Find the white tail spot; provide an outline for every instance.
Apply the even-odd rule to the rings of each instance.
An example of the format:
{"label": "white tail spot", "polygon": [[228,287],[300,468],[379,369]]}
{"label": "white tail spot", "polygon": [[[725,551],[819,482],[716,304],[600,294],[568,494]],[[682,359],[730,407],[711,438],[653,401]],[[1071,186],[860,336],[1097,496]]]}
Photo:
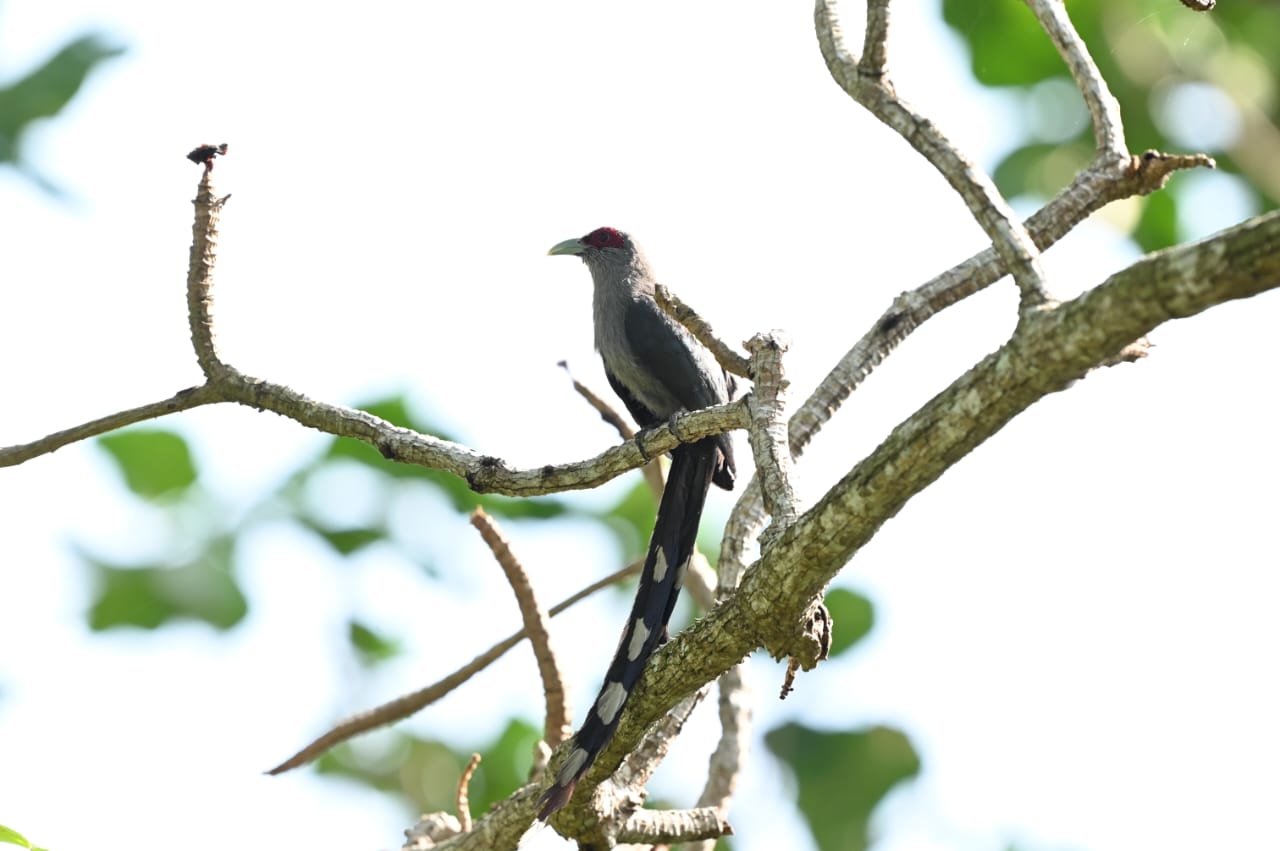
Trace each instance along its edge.
{"label": "white tail spot", "polygon": [[654,570],[654,582],[662,582],[668,569],[668,564],[662,547],[660,546],[657,553]]}
{"label": "white tail spot", "polygon": [[613,722],[627,695],[627,691],[620,682],[611,682],[606,685],[596,703],[596,711],[602,723],[607,726]]}
{"label": "white tail spot", "polygon": [[634,624],[632,635],[628,647],[627,652],[628,660],[635,661],[638,657],[648,636],[650,631],[645,625],[642,618],[637,618]]}

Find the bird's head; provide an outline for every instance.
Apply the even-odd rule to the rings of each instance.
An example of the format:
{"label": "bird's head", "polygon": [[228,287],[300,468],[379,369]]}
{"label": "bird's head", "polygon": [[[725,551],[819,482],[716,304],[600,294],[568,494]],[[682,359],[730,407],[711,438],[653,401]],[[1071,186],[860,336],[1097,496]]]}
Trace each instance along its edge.
{"label": "bird's head", "polygon": [[635,247],[631,239],[626,233],[610,227],[601,227],[582,237],[562,241],[549,250],[548,255],[576,255],[588,262],[598,259],[628,260],[635,252]]}

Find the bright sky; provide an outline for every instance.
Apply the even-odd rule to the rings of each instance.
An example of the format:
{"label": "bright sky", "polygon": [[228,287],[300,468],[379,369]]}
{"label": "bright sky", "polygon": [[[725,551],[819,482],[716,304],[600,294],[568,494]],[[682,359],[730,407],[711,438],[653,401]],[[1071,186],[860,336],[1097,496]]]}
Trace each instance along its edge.
{"label": "bright sky", "polygon": [[[216,309],[223,352],[235,366],[337,403],[404,388],[473,446],[521,465],[564,461],[599,452],[612,438],[569,389],[556,361],[603,389],[590,343],[588,277],[576,261],[543,256],[551,244],[608,223],[636,234],[667,282],[733,340],[776,326],[792,334],[791,376],[801,398],[897,295],[983,247],[980,232],[927,164],[843,97],[824,72],[806,8],[788,3],[347,4],[13,2],[0,9],[0,75],[13,76],[86,27],[100,27],[130,50],[90,84],[71,112],[31,137],[31,158],[73,198],[60,204],[0,170],[0,446],[165,396],[199,379],[187,339],[183,286],[197,168],[182,158],[198,142],[232,143],[215,175],[232,198],[224,215]],[[880,722],[902,726],[923,753],[925,772],[880,811],[881,851],[1025,848],[1256,848],[1274,845],[1280,705],[1273,674],[1279,636],[1274,484],[1280,477],[1271,335],[1280,303],[1272,294],[1157,330],[1148,361],[1101,372],[1030,410],[910,504],[841,574],[876,602],[880,625],[859,651],[805,676],[785,706],[774,699],[782,669],[757,660],[755,710],[762,731],[789,717],[836,728]],[[376,793],[304,773],[265,779],[260,773],[341,715],[425,684],[506,634],[518,618],[496,570],[424,586],[412,565],[372,558],[357,575],[284,526],[246,542],[239,569],[254,606],[248,622],[225,637],[192,625],[150,634],[89,635],[81,616],[89,594],[71,542],[120,559],[145,555],[158,530],[130,507],[102,454],[84,444],[0,473],[0,649],[0,820],[54,851],[224,847],[395,848],[412,817]],[[1014,288],[1006,281],[918,331],[853,399],[800,465],[802,495],[810,502],[920,404],[1005,339],[1014,324]],[[919,4],[896,4],[894,58],[897,87],[985,164],[1009,145],[1018,113],[969,83],[964,54]],[[322,440],[292,422],[225,406],[164,421],[195,438],[211,490],[228,503],[257,498]],[[458,695],[413,719],[413,729],[471,746],[483,743],[515,709],[536,720],[540,704],[531,660],[523,649]],[[732,820],[739,850],[807,847],[782,770],[757,746]],[[510,530],[549,601],[616,567],[602,539],[562,526]],[[599,600],[556,622],[580,713],[594,692],[626,603]],[[1069,297],[1132,260],[1136,251],[1099,219],[1047,255],[1054,291]],[[342,664],[337,629],[354,596],[363,612],[405,631],[411,653],[368,681]],[[714,718],[704,707],[655,785],[666,797],[693,802]],[[456,517],[420,534],[457,561],[483,566],[481,546]],[[1196,236],[1249,214],[1224,202],[1200,205]],[[560,846],[548,830],[535,847]]]}

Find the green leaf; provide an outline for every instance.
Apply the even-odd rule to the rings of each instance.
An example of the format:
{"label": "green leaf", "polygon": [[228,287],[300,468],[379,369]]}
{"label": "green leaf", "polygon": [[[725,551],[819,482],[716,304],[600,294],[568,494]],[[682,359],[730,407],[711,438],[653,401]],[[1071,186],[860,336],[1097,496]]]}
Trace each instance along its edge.
{"label": "green leaf", "polygon": [[832,617],[833,625],[832,644],[829,656],[834,657],[842,653],[858,642],[868,634],[874,625],[874,607],[869,599],[848,589],[836,588],[829,592],[824,602]]}
{"label": "green leaf", "polygon": [[398,732],[393,732],[362,742],[358,748],[349,743],[339,744],[316,761],[317,772],[346,777],[378,790],[395,794],[409,801],[414,810],[420,812],[455,811],[457,784],[471,754],[460,756],[443,743]]}
{"label": "green leaf", "polygon": [[172,620],[187,619],[201,621],[221,630],[228,629],[241,621],[247,612],[247,601],[230,572],[230,539],[220,539],[212,542],[199,559],[187,565],[176,567],[151,565],[131,566],[111,564],[82,554],[93,572],[95,591],[89,614],[89,628],[98,631],[122,627],[154,629]]}
{"label": "green leaf", "polygon": [[348,624],[348,638],[364,665],[370,667],[393,658],[402,652],[403,647],[400,642],[379,633],[372,628],[356,620],[351,620]]}
{"label": "green leaf", "polygon": [[1133,237],[1144,251],[1155,251],[1178,243],[1178,212],[1175,197],[1170,191],[1162,191],[1145,196],[1141,215],[1133,233]]}
{"label": "green leaf", "polygon": [[386,539],[386,532],[380,529],[372,529],[362,528],[339,530],[326,530],[308,524],[340,554],[345,556],[373,543]]}
{"label": "green leaf", "polygon": [[22,77],[0,88],[0,162],[17,162],[20,158],[20,140],[28,126],[37,120],[57,115],[79,91],[89,74],[104,61],[122,54],[124,49],[108,43],[96,35],[85,35],[67,44],[40,66]]}
{"label": "green leaf", "polygon": [[195,482],[197,473],[189,447],[184,438],[170,431],[140,428],[109,434],[98,439],[98,443],[118,465],[130,490],[143,497],[153,499],[177,493],[187,488]]}
{"label": "green leaf", "polygon": [[973,2],[969,0],[943,0],[943,19],[968,45],[972,63],[972,72],[979,82],[992,86],[1027,85],[1051,76],[1067,74],[1065,66],[1031,12],[1024,4],[1005,2]]}
{"label": "green leaf", "polygon": [[793,722],[766,733],[765,742],[774,755],[789,765],[795,776],[798,788],[798,805],[808,824],[818,846],[823,851],[863,851],[870,846],[869,824],[873,810],[894,786],[920,772],[919,758],[907,737],[898,730],[880,727],[844,732],[822,732]]}
{"label": "green leaf", "polygon": [[[373,788],[403,796],[419,812],[440,811],[455,812],[457,784],[473,752],[451,748],[440,742],[394,731],[367,739],[357,748],[347,742],[334,748],[316,762],[319,773],[343,775]],[[541,730],[523,721],[513,719],[488,748],[480,749],[482,760],[468,787],[472,813],[480,815],[527,781],[532,764],[534,746],[541,736]]]}
{"label": "green leaf", "polygon": [[608,523],[609,527],[614,533],[623,552],[630,557],[642,552],[647,545],[653,529],[656,517],[656,503],[646,481],[641,477],[637,477],[635,483],[613,507],[596,515]]}
{"label": "green leaf", "polygon": [[494,742],[487,748],[481,750],[482,760],[471,782],[469,794],[472,812],[478,816],[488,811],[491,805],[501,800],[527,782],[532,765],[534,747],[541,738],[542,730],[520,719],[512,719]]}
{"label": "green leaf", "polygon": [[19,846],[24,848],[33,849],[32,844],[24,837],[16,831],[6,827],[0,824],[0,843],[5,843]]}

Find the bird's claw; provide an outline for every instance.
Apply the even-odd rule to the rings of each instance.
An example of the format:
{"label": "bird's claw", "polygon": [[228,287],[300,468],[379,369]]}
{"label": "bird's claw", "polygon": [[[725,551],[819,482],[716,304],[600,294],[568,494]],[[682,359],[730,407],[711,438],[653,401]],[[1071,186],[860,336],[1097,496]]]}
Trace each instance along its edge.
{"label": "bird's claw", "polygon": [[643,460],[647,464],[652,460],[652,456],[647,452],[643,445],[643,441],[649,431],[647,428],[636,433],[633,440],[637,449]]}
{"label": "bird's claw", "polygon": [[685,440],[677,426],[677,418],[685,411],[678,411],[670,415],[667,424],[668,428],[675,437],[683,443]]}

